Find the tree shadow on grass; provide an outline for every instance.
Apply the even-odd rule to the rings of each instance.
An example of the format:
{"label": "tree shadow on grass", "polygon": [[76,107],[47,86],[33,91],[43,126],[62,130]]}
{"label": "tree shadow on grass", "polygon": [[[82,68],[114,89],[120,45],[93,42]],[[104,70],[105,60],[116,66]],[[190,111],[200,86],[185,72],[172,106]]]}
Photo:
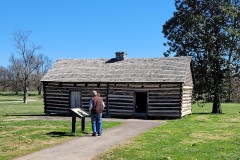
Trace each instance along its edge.
{"label": "tree shadow on grass", "polygon": [[199,112],[201,113],[191,113],[194,115],[208,115],[212,113],[208,112],[210,113],[203,112]]}
{"label": "tree shadow on grass", "polygon": [[[67,136],[71,137],[72,136],[76,136],[76,134],[72,132],[63,132],[53,131],[55,132],[50,132],[45,134],[48,135],[52,137],[60,137]],[[83,131],[80,133],[86,134],[86,135],[90,133]]]}
{"label": "tree shadow on grass", "polygon": [[221,114],[217,113],[213,113],[209,112],[210,113],[206,113],[202,112],[204,113],[191,113],[194,115],[221,115],[226,113],[219,113]]}
{"label": "tree shadow on grass", "polygon": [[56,132],[50,132],[45,134],[48,135],[52,137],[57,137],[70,136],[75,136],[75,134],[71,132],[58,132],[54,131]]}
{"label": "tree shadow on grass", "polygon": [[45,114],[7,114],[3,116],[35,116],[33,117],[38,116],[45,116]]}

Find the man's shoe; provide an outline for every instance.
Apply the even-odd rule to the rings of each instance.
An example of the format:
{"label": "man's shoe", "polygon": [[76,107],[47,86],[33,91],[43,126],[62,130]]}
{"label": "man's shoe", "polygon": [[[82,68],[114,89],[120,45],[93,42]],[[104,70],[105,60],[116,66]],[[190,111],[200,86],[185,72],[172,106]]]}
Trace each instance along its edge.
{"label": "man's shoe", "polygon": [[101,136],[101,134],[98,134],[98,136]]}
{"label": "man's shoe", "polygon": [[92,136],[96,136],[96,133],[93,133]]}

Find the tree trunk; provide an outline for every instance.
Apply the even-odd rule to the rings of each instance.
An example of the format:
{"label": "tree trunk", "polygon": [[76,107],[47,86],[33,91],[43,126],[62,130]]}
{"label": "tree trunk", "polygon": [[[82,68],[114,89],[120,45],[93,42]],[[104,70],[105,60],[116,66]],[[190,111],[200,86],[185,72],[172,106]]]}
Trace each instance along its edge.
{"label": "tree trunk", "polygon": [[[220,94],[222,90],[221,89],[221,78],[219,77],[222,77],[220,60],[219,53],[219,48],[220,47],[216,47],[216,51],[217,51],[215,54],[213,64],[214,76],[213,74],[214,78],[213,76],[214,82],[214,98],[213,102],[212,113],[217,114],[218,114],[222,113],[221,106],[220,95],[222,94]],[[217,46],[217,44],[215,45]]]}
{"label": "tree trunk", "polygon": [[27,104],[28,98],[28,88],[26,87],[25,86],[24,91],[23,101],[26,105]]}
{"label": "tree trunk", "polygon": [[37,87],[38,93],[38,95],[41,95],[42,91],[42,85],[41,85]]}
{"label": "tree trunk", "polygon": [[38,95],[41,95],[42,91],[41,89],[38,89]]}
{"label": "tree trunk", "polygon": [[212,108],[212,113],[217,114],[218,114],[222,113],[221,106],[220,98],[220,94],[216,93],[214,95],[213,107]]}
{"label": "tree trunk", "polygon": [[15,89],[14,87],[15,91],[15,95],[19,95],[18,89],[19,89],[17,81],[14,83]]}

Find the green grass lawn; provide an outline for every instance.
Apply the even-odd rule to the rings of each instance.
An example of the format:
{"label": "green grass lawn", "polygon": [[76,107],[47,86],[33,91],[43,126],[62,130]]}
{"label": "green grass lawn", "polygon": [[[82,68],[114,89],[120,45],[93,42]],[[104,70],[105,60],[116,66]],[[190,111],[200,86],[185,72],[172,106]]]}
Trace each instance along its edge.
{"label": "green grass lawn", "polygon": [[193,114],[185,117],[183,119],[169,120],[164,124],[140,135],[132,140],[114,148],[97,157],[96,159],[123,160],[137,160],[141,159],[146,160],[240,160],[240,104],[228,103],[223,103],[222,106],[223,114],[209,114],[211,111],[212,104],[206,104],[203,108],[199,108],[196,104],[193,107]]}
{"label": "green grass lawn", "polygon": [[[22,102],[18,102],[23,98],[21,96],[17,96],[9,94],[0,94],[0,153],[0,160],[8,160],[20,156],[31,153],[38,150],[59,144],[71,139],[78,137],[83,136],[88,133],[91,133],[91,124],[86,120],[85,131],[83,134],[80,130],[81,128],[81,122],[78,118],[77,123],[77,128],[76,134],[71,134],[71,126],[72,128],[71,118],[67,118],[67,120],[47,120],[44,116],[43,99],[39,96],[30,96],[29,98],[31,101],[27,105]],[[113,127],[122,124],[119,122],[103,122],[103,128],[105,129]]]}

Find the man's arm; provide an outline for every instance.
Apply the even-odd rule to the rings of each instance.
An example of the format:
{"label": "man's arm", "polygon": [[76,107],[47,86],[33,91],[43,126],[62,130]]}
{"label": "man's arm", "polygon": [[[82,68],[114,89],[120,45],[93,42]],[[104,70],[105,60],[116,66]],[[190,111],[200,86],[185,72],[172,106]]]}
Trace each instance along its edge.
{"label": "man's arm", "polygon": [[93,101],[91,97],[89,104],[89,110],[90,114],[93,107]]}
{"label": "man's arm", "polygon": [[105,105],[104,101],[102,101],[103,111],[104,109],[106,105]]}

